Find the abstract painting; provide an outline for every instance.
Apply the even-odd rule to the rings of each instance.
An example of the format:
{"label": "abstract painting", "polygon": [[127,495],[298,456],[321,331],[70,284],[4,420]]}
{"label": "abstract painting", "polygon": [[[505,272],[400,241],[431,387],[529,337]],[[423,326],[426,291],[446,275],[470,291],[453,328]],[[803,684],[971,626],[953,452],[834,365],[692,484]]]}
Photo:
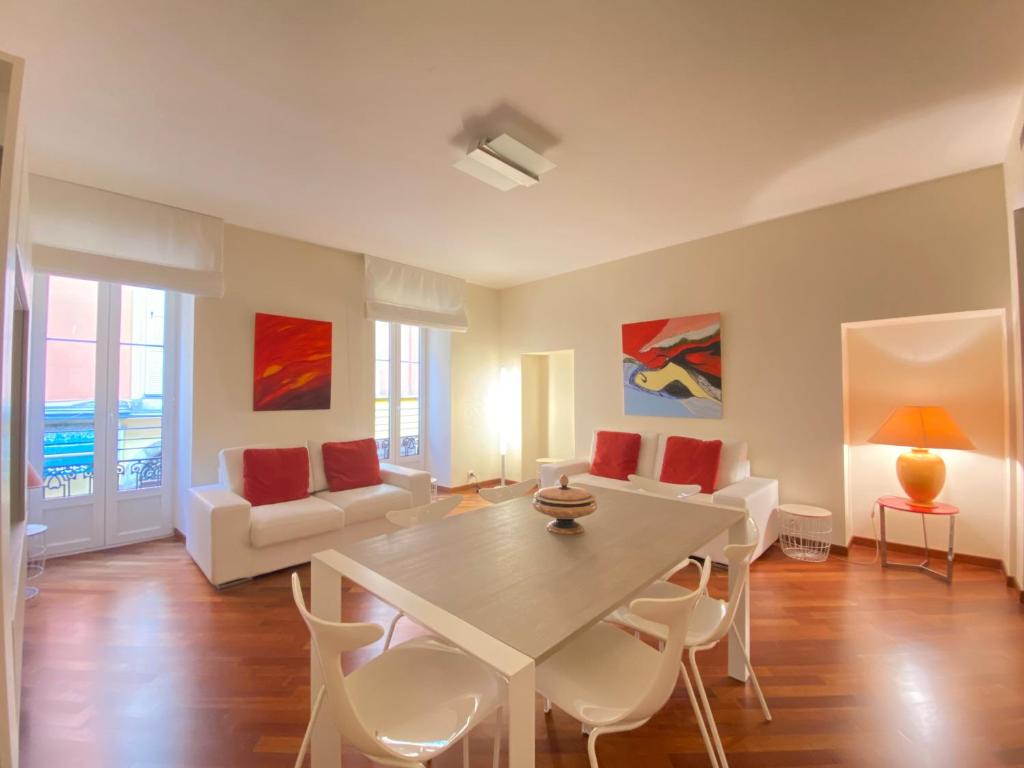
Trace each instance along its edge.
{"label": "abstract painting", "polygon": [[331,397],[332,343],[332,326],[331,322],[255,313],[253,410],[257,411],[304,410],[329,409]]}
{"label": "abstract painting", "polygon": [[721,333],[720,313],[675,318],[626,324],[622,326],[624,403],[626,415],[722,418]]}

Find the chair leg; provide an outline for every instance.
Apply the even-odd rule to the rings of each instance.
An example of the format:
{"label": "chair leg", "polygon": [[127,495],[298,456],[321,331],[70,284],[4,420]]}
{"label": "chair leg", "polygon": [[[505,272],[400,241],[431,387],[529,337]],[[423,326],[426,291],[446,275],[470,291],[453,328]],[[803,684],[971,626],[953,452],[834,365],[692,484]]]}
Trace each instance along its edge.
{"label": "chair leg", "polygon": [[588,755],[590,768],[599,768],[596,752],[596,741],[599,735],[601,735],[601,729],[598,728],[594,728],[590,730],[588,738]]}
{"label": "chair leg", "polygon": [[690,649],[690,662],[695,681],[704,710],[706,721],[719,756],[719,764],[720,768],[728,768],[728,761],[725,754],[713,715],[696,661],[695,649]]}
{"label": "chair leg", "polygon": [[543,709],[544,713],[550,713],[552,708],[551,702],[549,698],[545,697],[544,702]]}
{"label": "chair leg", "polygon": [[304,762],[309,746],[313,729],[325,694],[325,687],[321,686],[319,690],[311,712],[311,716],[304,735],[295,764],[295,768],[301,768]]}
{"label": "chair leg", "polygon": [[719,768],[717,756],[709,735],[698,701],[690,680],[689,675],[686,669],[685,663],[680,663],[681,675],[683,679],[704,744],[709,757],[712,768]]}
{"label": "chair leg", "polygon": [[467,732],[462,739],[463,768],[469,768],[470,762],[469,733]]}
{"label": "chair leg", "polygon": [[390,646],[398,621],[404,616],[403,612],[399,611],[392,620],[389,626],[384,643],[384,650],[386,651]]}
{"label": "chair leg", "polygon": [[755,671],[750,659],[749,653],[734,625],[732,625],[731,630],[735,638],[743,651],[747,668],[750,674],[753,685],[761,706],[764,717],[766,721],[772,721],[772,717],[761,688]]}
{"label": "chair leg", "polygon": [[492,764],[493,768],[499,768],[502,729],[503,725],[503,710],[499,706],[496,712],[496,726],[493,748],[493,757]]}

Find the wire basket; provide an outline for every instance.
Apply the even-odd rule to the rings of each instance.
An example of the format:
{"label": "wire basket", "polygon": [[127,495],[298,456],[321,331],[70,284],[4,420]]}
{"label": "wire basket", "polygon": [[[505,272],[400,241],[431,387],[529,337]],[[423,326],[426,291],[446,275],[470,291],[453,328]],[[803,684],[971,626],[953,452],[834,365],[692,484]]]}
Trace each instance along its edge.
{"label": "wire basket", "polygon": [[824,562],[829,555],[832,529],[832,517],[830,512],[819,508],[800,505],[784,505],[780,507],[781,521],[780,544],[784,553],[792,559],[807,562]]}

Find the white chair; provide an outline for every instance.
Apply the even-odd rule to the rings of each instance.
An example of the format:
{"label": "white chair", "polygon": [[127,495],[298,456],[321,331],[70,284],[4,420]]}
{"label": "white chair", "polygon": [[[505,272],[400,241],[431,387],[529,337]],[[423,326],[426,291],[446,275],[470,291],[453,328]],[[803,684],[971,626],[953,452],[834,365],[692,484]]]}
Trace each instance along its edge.
{"label": "white chair", "polygon": [[628,479],[632,489],[669,498],[683,499],[701,492],[701,486],[696,484],[682,484],[668,483],[634,474],[630,474]]}
{"label": "white chair", "polygon": [[342,670],[342,653],[371,644],[383,634],[383,627],[370,623],[336,623],[317,618],[307,611],[298,575],[292,574],[293,600],[309,630],[324,682],[318,693],[295,765],[300,768],[308,750],[312,731],[326,694],[330,716],[340,736],[377,764],[407,768],[422,768],[461,739],[463,743],[463,765],[468,768],[468,733],[491,713],[498,713],[492,765],[497,768],[500,750],[501,708],[506,694],[504,682],[484,664],[434,637],[417,638],[385,652],[347,675]]}
{"label": "white chair", "polygon": [[[679,661],[693,610],[700,593],[694,593],[670,599],[636,599],[629,606],[635,614],[663,626],[667,632],[664,648],[659,651],[608,623],[600,623],[585,632],[539,665],[536,671],[536,688],[546,698],[544,711],[550,711],[551,702],[582,723],[586,733],[589,728],[588,753],[591,768],[597,768],[596,739],[605,734],[632,730],[643,725],[662,708],[674,690],[681,669]],[[682,674],[698,725],[711,754],[704,723],[686,671],[682,667]]]}
{"label": "white chair", "polygon": [[[462,495],[452,495],[441,500],[407,509],[390,511],[385,518],[394,525],[403,528],[410,528],[442,519],[455,509],[463,500]],[[390,646],[397,623],[405,615],[400,610],[392,620],[388,628],[383,650],[387,650]]]}
{"label": "white chair", "polygon": [[510,485],[499,486],[491,488],[480,488],[479,495],[491,504],[495,504],[503,502],[526,495],[536,486],[536,481],[531,479],[523,481]]}
{"label": "white chair", "polygon": [[[724,552],[729,564],[730,573],[736,574],[726,602],[703,594],[696,607],[685,641],[685,648],[689,651],[690,663],[697,687],[722,768],[727,768],[728,764],[697,664],[695,653],[711,649],[731,631],[743,650],[746,664],[765,719],[770,722],[772,717],[750,659],[749,653],[734,625],[734,621],[741,597],[749,579],[750,562],[757,546],[759,533],[755,521],[747,517],[747,543],[726,546]],[[618,609],[608,619],[665,642],[668,637],[664,627],[633,610],[632,606]],[[640,598],[667,598],[693,594],[690,590],[667,581],[660,581],[651,585],[640,594]]]}

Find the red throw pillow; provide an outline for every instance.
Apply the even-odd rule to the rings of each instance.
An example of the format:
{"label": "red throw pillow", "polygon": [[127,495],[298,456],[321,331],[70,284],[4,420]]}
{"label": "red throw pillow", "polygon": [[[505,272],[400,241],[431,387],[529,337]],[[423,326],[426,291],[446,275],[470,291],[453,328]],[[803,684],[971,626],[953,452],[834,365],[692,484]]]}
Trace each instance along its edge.
{"label": "red throw pillow", "polygon": [[254,506],[284,502],[304,498],[308,495],[309,479],[309,460],[307,448],[302,447],[276,449],[247,449],[243,451],[243,496]]}
{"label": "red throw pillow", "polygon": [[715,488],[723,442],[719,440],[705,441],[687,437],[674,436],[668,438],[661,470],[660,481],[678,484],[700,484],[702,493],[712,493]]}
{"label": "red throw pillow", "polygon": [[591,466],[590,473],[599,476],[623,480],[628,480],[628,475],[636,472],[641,444],[641,435],[634,433],[630,433],[607,431],[598,431],[596,435],[596,442],[593,461]]}
{"label": "red throw pillow", "polygon": [[366,439],[343,442],[325,442],[322,446],[323,461],[329,488],[332,492],[381,484],[380,466],[375,439]]}

